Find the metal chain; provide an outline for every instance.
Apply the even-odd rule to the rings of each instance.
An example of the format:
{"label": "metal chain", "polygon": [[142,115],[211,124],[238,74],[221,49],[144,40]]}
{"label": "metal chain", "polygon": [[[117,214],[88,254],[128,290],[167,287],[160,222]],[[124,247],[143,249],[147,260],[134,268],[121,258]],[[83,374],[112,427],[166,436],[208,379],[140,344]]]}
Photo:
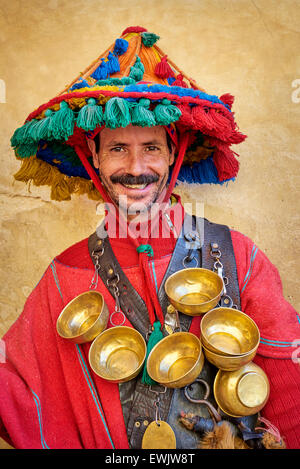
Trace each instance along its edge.
{"label": "metal chain", "polygon": [[165,394],[167,390],[167,389],[164,385],[164,390],[162,391],[157,391],[153,389],[152,390],[152,386],[148,389],[156,395],[156,399],[154,403],[155,409],[155,421],[158,426],[160,426],[161,417],[160,410],[160,394]]}
{"label": "metal chain", "polygon": [[102,247],[100,251],[96,253],[95,252],[93,249],[91,256],[92,254],[93,259],[95,259],[94,266],[95,264],[95,269],[94,273],[89,289],[93,289],[95,290],[97,288],[99,276],[99,271],[101,268],[101,266],[99,262],[100,257],[104,254],[104,247]]}
{"label": "metal chain", "polygon": [[118,326],[122,326],[125,322],[125,315],[122,310],[121,311],[119,297],[120,293],[119,289],[117,285],[118,284],[120,279],[119,274],[117,274],[117,280],[113,279],[114,281],[110,283],[108,278],[106,282],[108,286],[112,286],[114,291],[115,304],[115,308],[114,312],[110,315],[110,322],[112,326],[116,326],[117,325],[113,323],[112,319],[115,314],[122,314],[123,318],[123,319],[122,323],[118,324]]}
{"label": "metal chain", "polygon": [[[126,318],[120,307],[119,294],[120,294],[119,290],[118,285],[120,278],[118,273],[112,280],[111,282],[108,278],[106,282],[108,287],[112,287],[114,291],[114,296],[116,304],[115,303],[115,308],[114,312],[110,316],[110,322],[113,327],[117,325],[113,323],[112,319],[115,314],[118,313],[122,314],[124,320],[119,324],[120,326],[124,324]],[[99,251],[93,250],[91,255],[94,260],[95,269],[93,277],[89,288],[94,290],[98,287],[99,271],[101,269],[101,265],[99,259],[103,256],[104,252],[104,247],[103,245]]]}
{"label": "metal chain", "polygon": [[233,300],[232,299],[227,293],[226,285],[227,287],[229,283],[228,277],[224,276],[224,268],[222,263],[220,260],[222,254],[218,244],[215,242],[212,243],[210,243],[211,249],[210,247],[210,252],[211,258],[212,256],[215,261],[213,266],[213,270],[222,278],[223,284],[223,290],[220,302],[222,307],[226,307],[233,308],[237,309],[237,306],[233,304]]}

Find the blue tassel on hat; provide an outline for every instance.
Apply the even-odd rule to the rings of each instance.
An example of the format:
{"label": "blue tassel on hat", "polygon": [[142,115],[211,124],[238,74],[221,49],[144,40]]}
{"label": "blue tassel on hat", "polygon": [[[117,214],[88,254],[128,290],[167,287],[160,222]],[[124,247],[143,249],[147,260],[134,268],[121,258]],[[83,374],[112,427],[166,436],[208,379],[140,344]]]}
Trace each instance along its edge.
{"label": "blue tassel on hat", "polygon": [[111,52],[109,52],[108,56],[108,60],[107,64],[109,72],[110,76],[111,75],[120,71],[120,66],[118,58]]}
{"label": "blue tassel on hat", "polygon": [[89,83],[84,79],[80,78],[69,90],[69,91],[73,91],[73,90],[82,88],[86,87],[90,87]]}
{"label": "blue tassel on hat", "polygon": [[104,79],[106,79],[109,75],[108,59],[106,58],[101,58],[101,63],[91,75],[91,77],[97,80]]}
{"label": "blue tassel on hat", "polygon": [[120,55],[124,54],[127,50],[129,45],[127,40],[119,38],[115,41],[115,45],[113,51],[114,54],[119,56]]}

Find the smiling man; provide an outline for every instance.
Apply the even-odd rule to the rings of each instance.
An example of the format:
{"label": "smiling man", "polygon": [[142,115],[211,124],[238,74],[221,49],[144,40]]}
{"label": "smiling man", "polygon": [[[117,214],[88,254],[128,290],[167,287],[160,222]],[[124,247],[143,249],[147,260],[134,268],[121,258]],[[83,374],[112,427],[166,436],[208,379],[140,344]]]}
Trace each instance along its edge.
{"label": "smiling man", "polygon": [[114,203],[126,212],[129,219],[137,212],[150,209],[155,202],[162,202],[166,189],[166,185],[169,174],[169,168],[174,162],[175,145],[168,141],[166,130],[162,127],[141,127],[129,125],[126,129],[120,128],[114,130],[105,128],[101,131],[98,145],[94,140],[87,141],[93,157],[94,168],[98,168],[102,184]]}
{"label": "smiling man", "polygon": [[[97,232],[69,248],[52,260],[41,279],[27,300],[22,314],[3,338],[5,355],[0,363],[0,435],[16,448],[99,448],[104,449],[175,448],[300,448],[300,379],[295,347],[298,343],[300,316],[284,298],[278,271],[250,239],[238,232],[186,213],[179,196],[173,193],[176,182],[222,184],[237,178],[238,164],[230,145],[242,142],[246,137],[238,131],[232,111],[233,97],[227,93],[219,97],[207,93],[178,69],[156,45],[158,36],[140,27],[130,27],[125,30],[108,51],[70,84],[65,91],[30,114],[23,125],[14,132],[11,142],[21,166],[15,177],[19,181],[50,185],[52,200],[69,200],[73,194],[86,194],[92,199],[105,201],[107,214]],[[149,377],[147,365],[148,357],[156,343],[180,330],[200,337],[200,317],[175,311],[165,291],[165,282],[175,272],[200,266],[218,273],[223,278],[223,289],[218,306],[241,310],[256,322],[260,333],[260,342],[250,372],[244,369],[238,394],[248,405],[247,416],[241,419],[230,416],[216,404],[212,392],[203,406],[203,385],[213,390],[217,369],[205,358],[197,381],[185,389],[160,386]],[[85,292],[95,291],[101,294],[108,308],[108,329],[120,325],[136,329],[147,345],[143,369],[134,368],[134,359],[111,360],[116,368],[133,367],[131,380],[104,378],[91,362],[91,342],[79,343],[78,336],[66,338],[57,327],[58,317],[67,304]],[[260,391],[253,400],[253,388],[249,384],[253,378]],[[261,411],[255,413],[250,403],[255,401]],[[157,230],[146,230],[151,220]],[[114,231],[110,229],[110,221],[119,227]],[[82,312],[85,318],[91,302]],[[191,363],[191,355],[182,357]],[[134,347],[128,355],[134,356]]]}

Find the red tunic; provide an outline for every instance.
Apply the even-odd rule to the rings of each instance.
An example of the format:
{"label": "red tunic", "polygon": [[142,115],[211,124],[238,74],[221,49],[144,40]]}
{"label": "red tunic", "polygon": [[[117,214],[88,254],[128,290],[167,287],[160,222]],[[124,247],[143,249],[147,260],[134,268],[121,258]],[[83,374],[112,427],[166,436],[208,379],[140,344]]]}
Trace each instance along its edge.
{"label": "red tunic", "polygon": [[[63,307],[77,295],[89,289],[94,270],[86,239],[69,248],[51,262],[40,281],[28,298],[23,312],[4,337],[1,348],[0,369],[0,435],[16,448],[129,448],[119,396],[118,385],[109,383],[95,375],[89,366],[88,359],[89,343],[78,346],[59,337],[56,331],[56,321]],[[261,341],[254,361],[265,370],[270,380],[271,390],[269,400],[261,414],[279,428],[288,448],[300,448],[300,366],[294,360],[299,345],[300,317],[291,305],[283,298],[281,281],[277,270],[249,238],[235,231],[231,231],[232,240],[236,259],[242,310],[256,321],[261,333]],[[139,294],[143,297],[143,288],[136,249],[128,240],[111,239],[112,247],[127,277]],[[150,241],[154,251],[154,263],[158,286],[161,282],[175,245],[175,239],[168,240],[154,239]],[[99,278],[98,289],[102,293],[110,311],[114,311],[114,300]],[[200,318],[193,318],[190,331],[199,335]]]}

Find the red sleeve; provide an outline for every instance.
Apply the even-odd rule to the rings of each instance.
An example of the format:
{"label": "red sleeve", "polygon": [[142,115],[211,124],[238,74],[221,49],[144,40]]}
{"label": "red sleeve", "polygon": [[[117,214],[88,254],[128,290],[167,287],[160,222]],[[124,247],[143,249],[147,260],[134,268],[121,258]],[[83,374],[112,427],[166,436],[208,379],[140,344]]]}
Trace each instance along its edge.
{"label": "red sleeve", "polygon": [[49,267],[40,281],[27,299],[23,312],[2,339],[3,348],[1,356],[0,369],[0,436],[12,446],[19,449],[47,449],[49,438],[53,441],[58,441],[63,445],[70,440],[76,441],[76,429],[73,424],[74,418],[64,391],[66,386],[60,363],[58,350],[56,344],[56,329],[49,311],[60,306],[58,293],[53,287],[54,280]]}
{"label": "red sleeve", "polygon": [[261,337],[257,355],[254,360],[266,373],[270,381],[270,396],[267,404],[261,413],[278,428],[285,441],[288,448],[300,449],[300,318],[298,312],[284,299],[281,280],[277,269],[266,256],[250,239],[235,231],[231,233],[236,260],[241,301],[241,309],[255,321],[259,328]]}

